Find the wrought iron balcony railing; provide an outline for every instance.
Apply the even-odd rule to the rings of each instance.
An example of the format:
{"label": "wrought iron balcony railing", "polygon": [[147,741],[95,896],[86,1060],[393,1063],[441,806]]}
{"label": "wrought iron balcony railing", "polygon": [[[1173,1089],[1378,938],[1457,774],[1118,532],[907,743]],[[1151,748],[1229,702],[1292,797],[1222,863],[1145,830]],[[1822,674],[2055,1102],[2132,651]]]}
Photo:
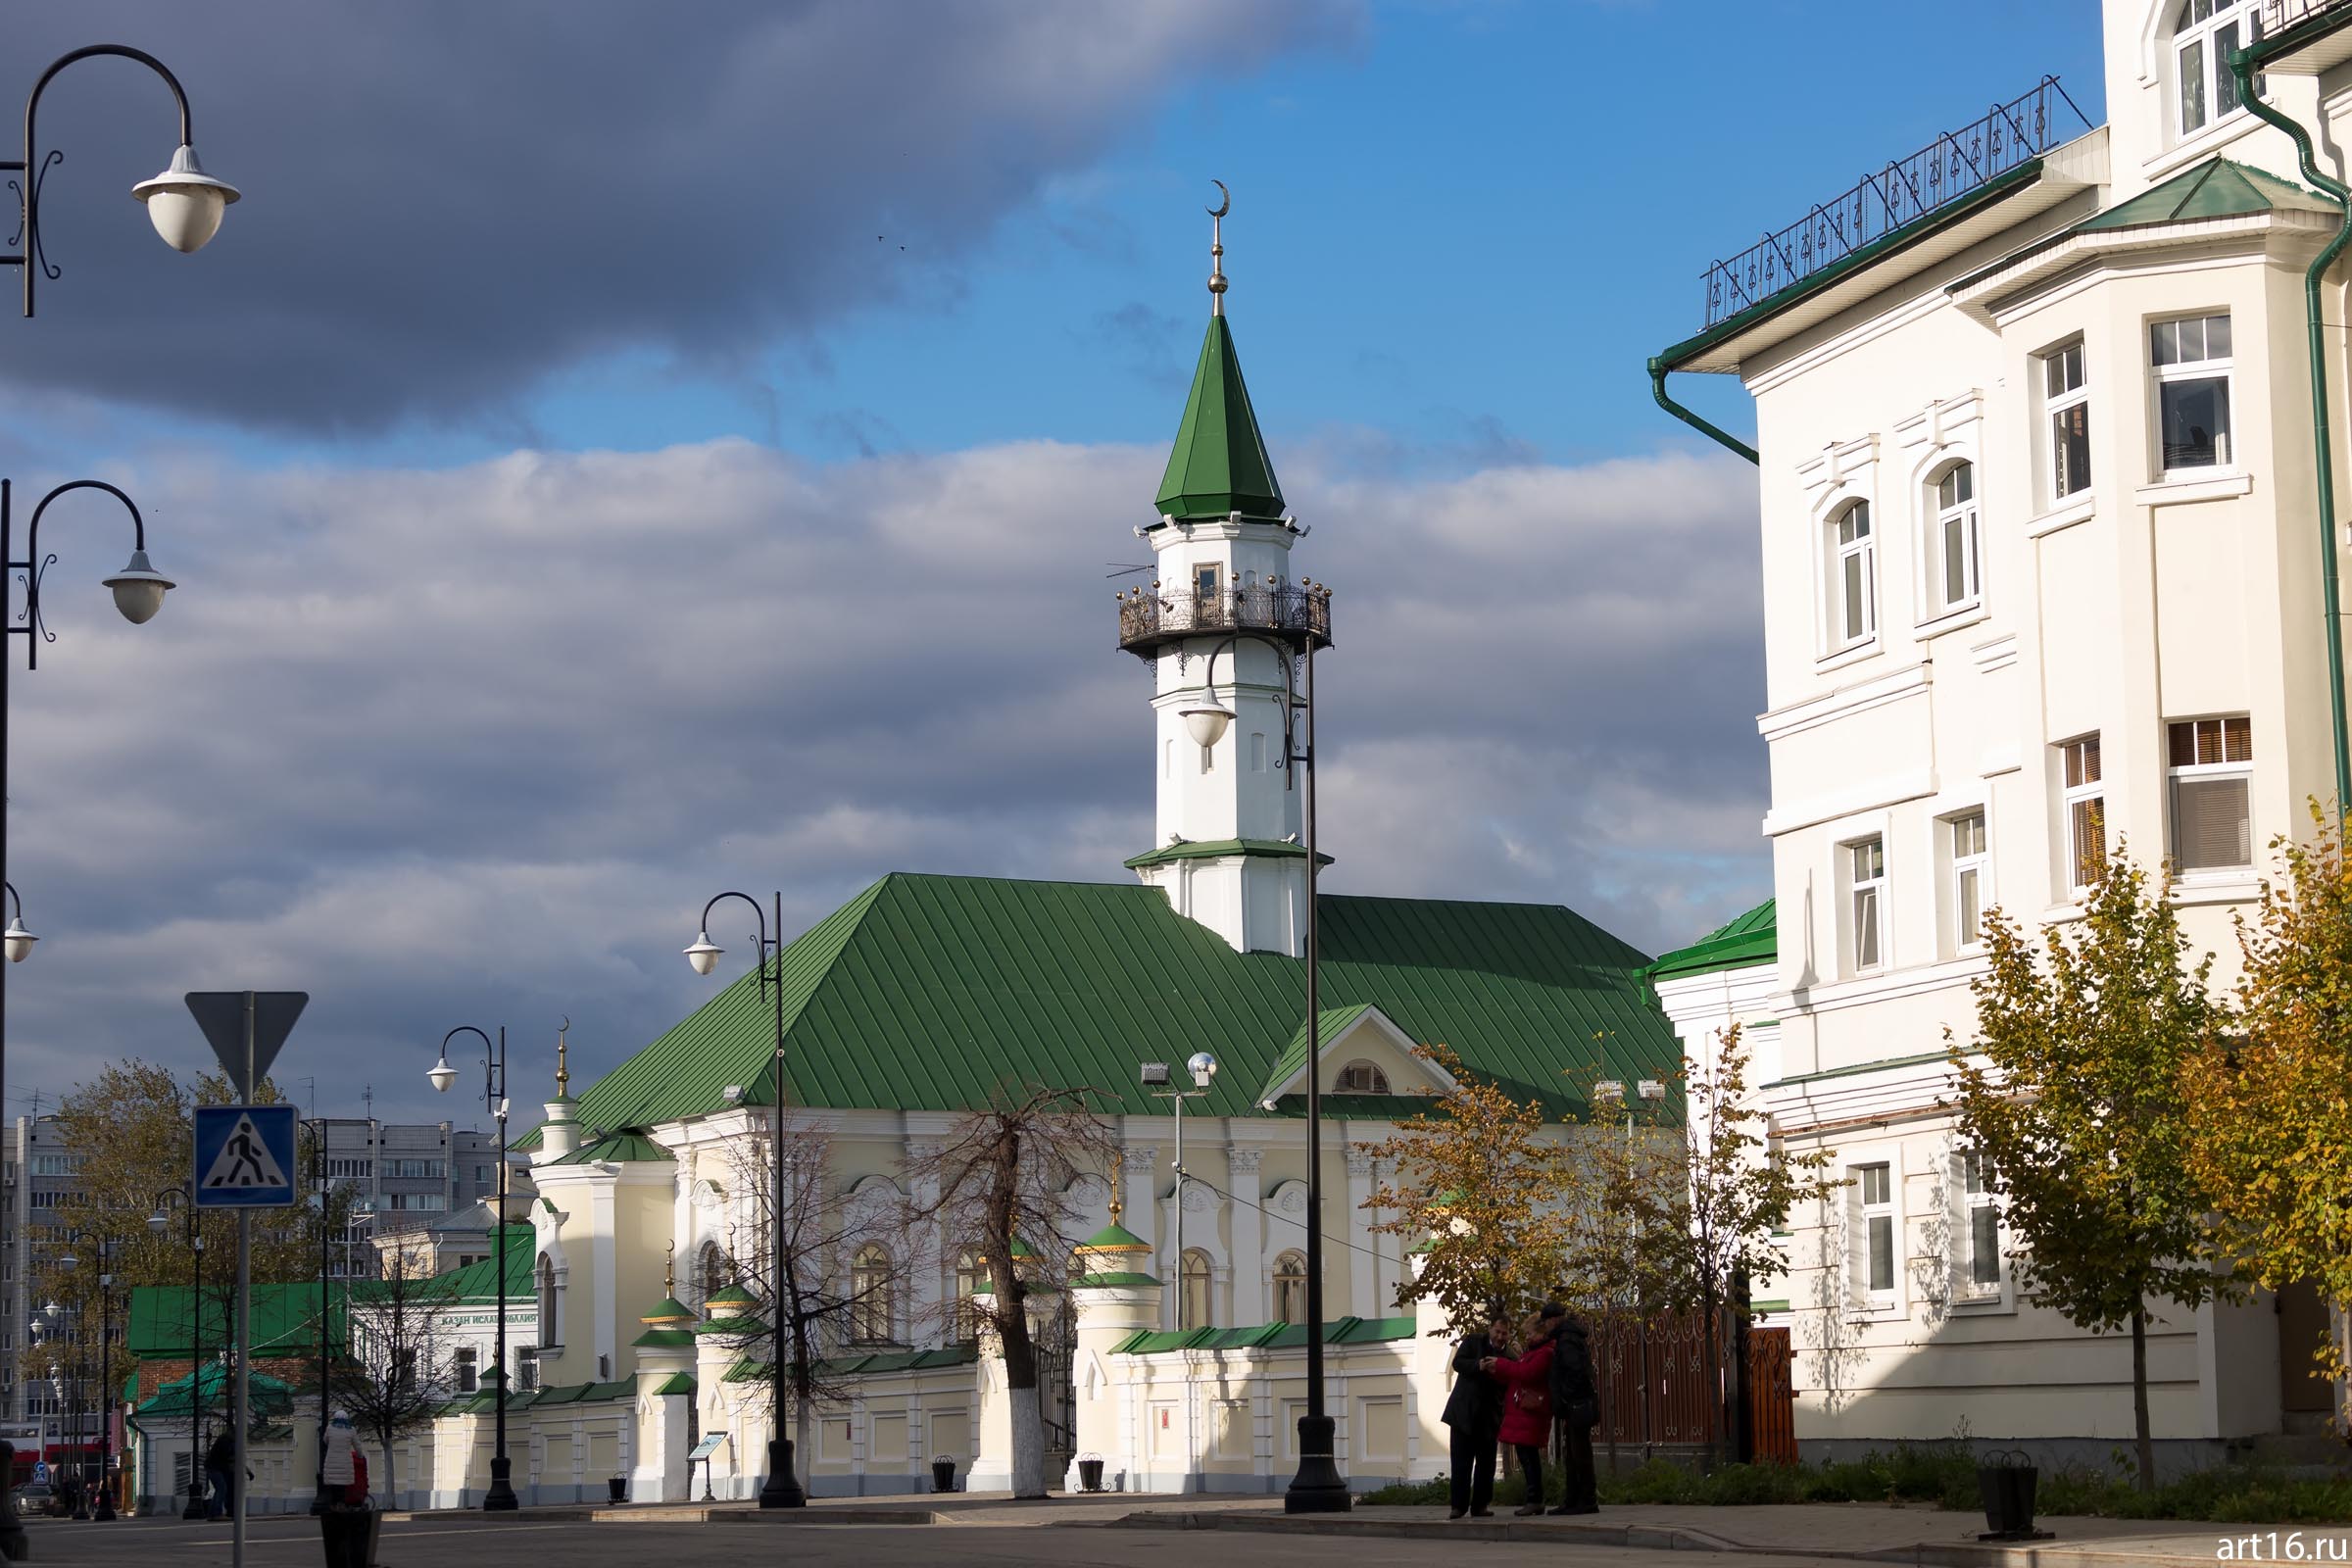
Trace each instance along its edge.
{"label": "wrought iron balcony railing", "polygon": [[2260,0],[2253,30],[2254,39],[2274,37],[2322,14],[2338,11],[2352,11],[2352,5],[2345,0]]}
{"label": "wrought iron balcony railing", "polygon": [[1241,631],[1260,632],[1301,647],[1310,640],[1319,648],[1330,647],[1330,589],[1322,585],[1307,583],[1254,585],[1203,595],[1187,590],[1140,588],[1119,595],[1119,646],[1144,657],[1152,657],[1163,644],[1190,637]]}
{"label": "wrought iron balcony railing", "polygon": [[1948,205],[2077,133],[2058,133],[2054,111],[2063,105],[2087,131],[2090,123],[2053,76],[2045,75],[2034,88],[1964,128],[1938,136],[1935,143],[1863,177],[1854,187],[1739,254],[1713,264],[1705,272],[1706,325],[1710,328]]}

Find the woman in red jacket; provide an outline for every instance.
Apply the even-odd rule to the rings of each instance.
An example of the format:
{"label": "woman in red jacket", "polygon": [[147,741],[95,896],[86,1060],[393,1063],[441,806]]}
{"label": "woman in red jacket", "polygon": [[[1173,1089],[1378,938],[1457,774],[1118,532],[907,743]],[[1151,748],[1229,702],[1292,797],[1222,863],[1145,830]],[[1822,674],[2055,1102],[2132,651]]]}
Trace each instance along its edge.
{"label": "woman in red jacket", "polygon": [[1490,1358],[1489,1369],[1505,1383],[1504,1415],[1499,1435],[1500,1441],[1513,1446],[1527,1486],[1526,1502],[1514,1512],[1523,1516],[1544,1512],[1543,1448],[1549,1439],[1552,1422],[1549,1370],[1554,1349],[1541,1323],[1532,1317],[1521,1328],[1520,1343],[1533,1348],[1516,1359]]}

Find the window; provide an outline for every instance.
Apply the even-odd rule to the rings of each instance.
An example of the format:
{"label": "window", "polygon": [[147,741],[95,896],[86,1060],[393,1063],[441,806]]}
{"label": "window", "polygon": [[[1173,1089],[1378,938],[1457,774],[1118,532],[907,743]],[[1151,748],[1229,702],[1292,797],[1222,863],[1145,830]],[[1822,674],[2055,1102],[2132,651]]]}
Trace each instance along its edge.
{"label": "window", "polygon": [[2044,405],[2049,420],[2049,498],[2053,503],[2088,488],[2092,477],[2087,430],[2088,395],[2085,389],[2083,345],[2079,341],[2046,354],[2042,359]]}
{"label": "window", "polygon": [[2252,863],[2249,799],[2251,764],[2250,720],[2237,716],[2172,722],[2168,729],[2174,860],[2181,871],[2249,867]]}
{"label": "window", "polygon": [[1984,813],[1981,810],[1960,815],[1947,820],[1951,872],[1951,912],[1955,951],[1962,953],[1976,952],[1982,945],[1982,927],[1989,870]]}
{"label": "window", "polygon": [[1196,598],[1204,605],[1212,603],[1218,598],[1221,588],[1221,567],[1218,564],[1204,564],[1194,565],[1193,572]]}
{"label": "window", "polygon": [[1962,1153],[1962,1189],[1965,1213],[1964,1241],[1967,1288],[1973,1293],[1996,1293],[2001,1283],[1998,1212],[1989,1162],[1974,1151]]}
{"label": "window", "polygon": [[2152,323],[2151,328],[2151,366],[2155,377],[2162,471],[2167,475],[2196,469],[2230,466],[2231,331],[2230,317],[2225,314]]}
{"label": "window", "polygon": [[956,1260],[954,1280],[955,1337],[960,1343],[974,1343],[979,1339],[980,1315],[973,1301],[986,1280],[985,1267],[978,1255],[969,1250],[958,1252]]}
{"label": "window", "polygon": [[2062,746],[2062,782],[2070,890],[2080,892],[2103,880],[2107,858],[2100,737],[2096,733]]}
{"label": "window", "polygon": [[543,1253],[538,1260],[536,1271],[536,1284],[538,1322],[542,1338],[552,1345],[562,1345],[562,1336],[559,1318],[559,1296],[554,1265],[550,1257]]}
{"label": "window", "polygon": [[1853,1167],[1862,1213],[1860,1274],[1863,1286],[1874,1298],[1891,1298],[1894,1289],[1895,1222],[1890,1165],[1884,1162]]}
{"label": "window", "polygon": [[1936,488],[1936,514],[1929,554],[1933,582],[1931,613],[1938,613],[1973,604],[1980,597],[1978,524],[1972,464],[1962,463],[1940,477]]}
{"label": "window", "polygon": [[1883,838],[1876,836],[1842,846],[1847,859],[1850,924],[1849,971],[1858,973],[1876,970],[1883,962],[1883,941],[1885,873]]}
{"label": "window", "polygon": [[1306,1276],[1303,1256],[1298,1250],[1287,1250],[1277,1258],[1273,1272],[1275,1321],[1286,1324],[1298,1324],[1305,1322],[1306,1302]]}
{"label": "window", "polygon": [[1835,649],[1862,643],[1875,635],[1875,545],[1868,503],[1856,501],[1838,513],[1830,526],[1833,553],[1831,640]]}
{"label": "window", "polygon": [[707,1241],[699,1250],[697,1272],[701,1302],[706,1302],[728,1283],[733,1273],[731,1261],[714,1241]]}
{"label": "window", "polygon": [[83,1167],[87,1156],[44,1153],[35,1155],[33,1161],[33,1173],[39,1175],[65,1175],[77,1174]]}
{"label": "window", "polygon": [[373,1160],[367,1158],[330,1158],[327,1162],[327,1175],[331,1178],[367,1178],[372,1175]]}
{"label": "window", "polygon": [[1189,1248],[1182,1255],[1180,1263],[1180,1329],[1187,1331],[1209,1325],[1211,1319],[1210,1298],[1211,1266],[1207,1252]]}
{"label": "window", "polygon": [[1346,1066],[1337,1077],[1334,1087],[1334,1093],[1388,1096],[1393,1092],[1383,1070],[1370,1062],[1356,1061]]}
{"label": "window", "polygon": [[2178,133],[2184,137],[2242,107],[2235,77],[2229,66],[2230,53],[2261,37],[2261,21],[2253,5],[2239,6],[2239,0],[2183,0],[2175,18],[2174,57],[2179,110]]}
{"label": "window", "polygon": [[891,1260],[886,1250],[878,1245],[868,1245],[858,1251],[852,1263],[850,1286],[850,1336],[853,1343],[865,1345],[886,1344],[892,1340],[894,1313]]}
{"label": "window", "polygon": [[439,1179],[445,1176],[445,1162],[439,1159],[401,1158],[388,1161],[387,1176],[397,1178],[419,1179]]}
{"label": "window", "polygon": [[514,1379],[514,1392],[525,1393],[534,1391],[540,1388],[539,1348],[531,1346],[518,1347],[515,1352]]}

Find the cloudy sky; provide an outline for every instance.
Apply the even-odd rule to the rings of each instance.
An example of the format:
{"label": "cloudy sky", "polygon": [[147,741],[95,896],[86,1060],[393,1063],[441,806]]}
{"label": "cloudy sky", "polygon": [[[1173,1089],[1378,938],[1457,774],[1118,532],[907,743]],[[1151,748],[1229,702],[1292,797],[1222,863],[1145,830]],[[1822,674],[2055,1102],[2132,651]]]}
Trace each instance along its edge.
{"label": "cloudy sky", "polygon": [[[207,1059],[177,999],[186,989],[305,988],[315,1000],[279,1069],[323,1113],[467,1114],[421,1079],[452,1024],[510,1027],[517,1094],[536,1100],[564,1014],[585,1071],[611,1064],[709,994],[677,957],[710,892],[780,888],[795,931],[891,868],[1109,880],[1150,836],[1149,673],[1113,649],[1109,573],[1133,562],[1203,322],[1208,178],[1229,182],[1233,323],[1288,498],[1314,532],[1298,564],[1337,588],[1338,652],[1319,665],[1332,890],[1567,902],[1650,952],[1695,936],[1765,891],[1753,476],[1648,405],[1642,359],[1696,327],[1700,270],[1855,175],[2057,70],[2097,118],[2092,8],[2055,42],[2037,8],[1994,3],[1970,32],[2059,49],[1939,56],[1936,94],[1901,66],[1936,38],[1871,5],[1167,0],[641,5],[251,0],[228,13],[88,0],[13,19],[0,103],[66,48],[119,38],[158,53],[187,83],[205,164],[248,193],[197,258],[166,251],[122,192],[170,156],[169,97],[134,65],[78,64],[44,97],[46,279],[38,318],[0,325],[0,466],[24,501],[85,474],[122,483],[146,513],[156,564],[183,585],[150,626],[122,625],[94,582],[122,559],[128,522],[104,497],[74,496],[49,514],[41,667],[12,677],[9,872],[42,947],[9,975],[7,1109],[44,1105],[107,1056]],[[1842,81],[1829,122],[1782,90],[1799,69]],[[1692,395],[1735,426],[1750,422],[1736,386]]]}

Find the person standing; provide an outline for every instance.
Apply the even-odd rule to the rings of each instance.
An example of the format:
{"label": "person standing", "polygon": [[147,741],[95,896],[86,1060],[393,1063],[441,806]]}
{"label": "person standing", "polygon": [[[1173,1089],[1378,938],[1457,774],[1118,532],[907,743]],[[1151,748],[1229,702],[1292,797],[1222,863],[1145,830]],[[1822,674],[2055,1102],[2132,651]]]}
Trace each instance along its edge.
{"label": "person standing", "polygon": [[1498,1300],[1488,1303],[1485,1328],[1465,1335],[1457,1345],[1451,1363],[1455,1378],[1442,1417],[1449,1428],[1450,1519],[1491,1516],[1498,1438],[1503,1416],[1504,1388],[1485,1364],[1507,1348],[1507,1320],[1504,1305]]}
{"label": "person standing", "polygon": [[1507,1392],[1499,1437],[1512,1446],[1527,1485],[1526,1501],[1514,1511],[1519,1517],[1544,1513],[1543,1448],[1549,1441],[1552,1423],[1550,1368],[1554,1352],[1544,1321],[1532,1316],[1523,1327],[1520,1341],[1527,1348],[1516,1358],[1490,1357],[1485,1367],[1502,1380]]}
{"label": "person standing", "polygon": [[211,1490],[207,1509],[207,1520],[216,1520],[226,1517],[231,1507],[231,1486],[236,1460],[236,1446],[232,1432],[224,1424],[207,1449],[204,1461]]}
{"label": "person standing", "polygon": [[1561,1307],[1548,1304],[1544,1310],[1553,1350],[1550,1375],[1553,1407],[1560,1434],[1564,1496],[1552,1514],[1586,1514],[1598,1512],[1591,1432],[1598,1419],[1596,1386],[1588,1333],[1581,1321]]}

